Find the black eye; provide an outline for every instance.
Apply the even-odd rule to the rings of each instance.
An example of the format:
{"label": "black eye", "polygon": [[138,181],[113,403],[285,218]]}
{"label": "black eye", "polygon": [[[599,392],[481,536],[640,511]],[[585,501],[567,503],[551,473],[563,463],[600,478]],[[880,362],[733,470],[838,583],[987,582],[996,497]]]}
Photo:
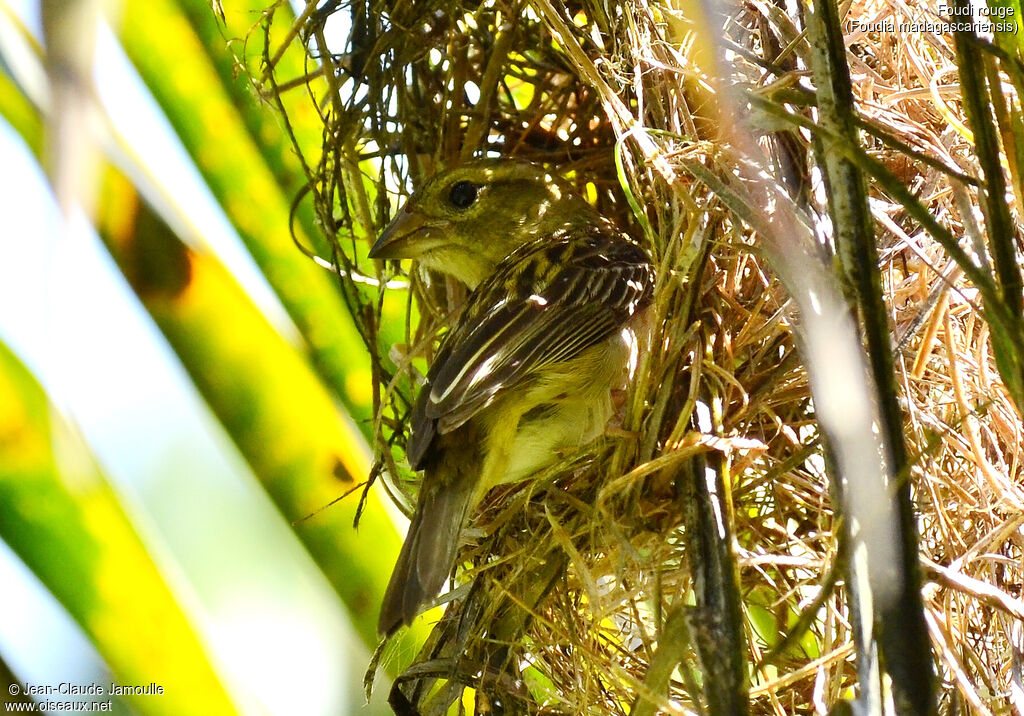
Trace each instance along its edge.
{"label": "black eye", "polygon": [[455,208],[462,209],[466,209],[474,203],[477,197],[478,187],[470,181],[461,181],[454,184],[451,188],[449,194],[449,201]]}

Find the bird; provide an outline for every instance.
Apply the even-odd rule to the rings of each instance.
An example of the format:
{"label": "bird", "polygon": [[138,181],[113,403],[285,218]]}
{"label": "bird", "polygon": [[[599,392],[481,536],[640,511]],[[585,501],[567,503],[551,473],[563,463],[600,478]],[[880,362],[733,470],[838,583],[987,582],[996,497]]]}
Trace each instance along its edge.
{"label": "bird", "polygon": [[440,593],[455,564],[460,534],[472,510],[494,486],[526,480],[570,450],[584,446],[603,434],[613,413],[612,392],[625,387],[631,360],[635,366],[638,329],[653,298],[655,271],[648,253],[579,195],[565,180],[535,164],[507,158],[473,160],[436,174],[408,199],[368,252],[371,259],[415,259],[421,266],[449,275],[470,288],[461,314],[443,337],[412,407],[406,453],[411,468],[424,473],[411,523],[384,596],[377,631],[387,637],[406,625]]}

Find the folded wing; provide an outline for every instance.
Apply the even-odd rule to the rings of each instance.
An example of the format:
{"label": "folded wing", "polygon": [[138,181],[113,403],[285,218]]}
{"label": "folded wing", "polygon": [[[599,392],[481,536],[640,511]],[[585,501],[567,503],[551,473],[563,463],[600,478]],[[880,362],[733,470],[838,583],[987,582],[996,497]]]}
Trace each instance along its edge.
{"label": "folded wing", "polygon": [[654,282],[653,269],[646,252],[609,226],[592,225],[541,238],[512,253],[470,296],[462,316],[442,342],[414,408],[412,419],[413,436],[408,447],[409,462],[418,470],[426,462],[435,436],[452,431],[493,402],[501,393],[522,383],[549,365],[569,359],[621,330],[633,315],[651,303]]}

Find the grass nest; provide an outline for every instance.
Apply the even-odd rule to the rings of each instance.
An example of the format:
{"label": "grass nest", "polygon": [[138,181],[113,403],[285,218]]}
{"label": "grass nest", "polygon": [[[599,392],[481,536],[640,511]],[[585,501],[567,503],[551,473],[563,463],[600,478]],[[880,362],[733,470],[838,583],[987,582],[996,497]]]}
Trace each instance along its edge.
{"label": "grass nest", "polygon": [[[407,267],[407,281],[365,260],[366,248],[401,199],[435,170],[474,155],[511,156],[553,167],[650,251],[658,267],[652,336],[614,430],[529,483],[495,490],[472,517],[444,615],[430,611],[431,637],[391,690],[396,712],[440,714],[467,709],[482,713],[611,714],[726,712],[708,687],[732,663],[744,706],[754,713],[823,713],[860,689],[841,523],[797,330],[799,317],[742,205],[707,177],[730,177],[759,150],[764,172],[824,234],[829,212],[809,72],[812,48],[800,22],[769,1],[730,6],[728,17],[704,17],[698,4],[488,0],[478,3],[369,1],[310,3],[297,18],[278,5],[264,14],[266,72],[257,87],[285,113],[297,92],[323,119],[322,152],[302,157],[310,181],[305,193],[324,230],[313,250],[337,267],[341,289],[371,351],[376,401],[376,469],[401,503],[410,504],[417,482],[403,462],[410,400],[437,341],[465,297],[461,286]],[[942,713],[1002,713],[1022,707],[1024,497],[1021,414],[999,374],[977,290],[901,198],[872,181],[867,188],[876,231],[882,290],[895,350],[896,383],[916,507],[925,609]],[[888,170],[935,219],[957,236],[979,237],[978,163],[958,93],[956,53],[950,36],[929,32],[863,32],[847,24],[845,40],[865,154]],[[852,0],[842,21],[935,21],[927,4]],[[307,75],[279,77],[274,62],[286,45],[300,45],[307,56]],[[720,605],[705,600],[716,538],[727,546]],[[715,643],[730,608],[740,617],[739,641]],[[1020,111],[1013,84],[1001,101],[1004,112]],[[701,507],[709,498],[719,512],[715,523]]]}

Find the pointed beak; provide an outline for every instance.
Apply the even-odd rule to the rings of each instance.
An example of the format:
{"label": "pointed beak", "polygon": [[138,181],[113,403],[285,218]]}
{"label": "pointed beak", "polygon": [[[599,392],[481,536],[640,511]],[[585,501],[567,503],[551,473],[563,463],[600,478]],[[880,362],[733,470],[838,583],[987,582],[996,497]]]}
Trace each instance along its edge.
{"label": "pointed beak", "polygon": [[432,246],[433,242],[428,240],[443,234],[443,229],[447,222],[434,220],[406,204],[385,229],[369,251],[368,257],[372,259],[385,259],[416,258]]}

